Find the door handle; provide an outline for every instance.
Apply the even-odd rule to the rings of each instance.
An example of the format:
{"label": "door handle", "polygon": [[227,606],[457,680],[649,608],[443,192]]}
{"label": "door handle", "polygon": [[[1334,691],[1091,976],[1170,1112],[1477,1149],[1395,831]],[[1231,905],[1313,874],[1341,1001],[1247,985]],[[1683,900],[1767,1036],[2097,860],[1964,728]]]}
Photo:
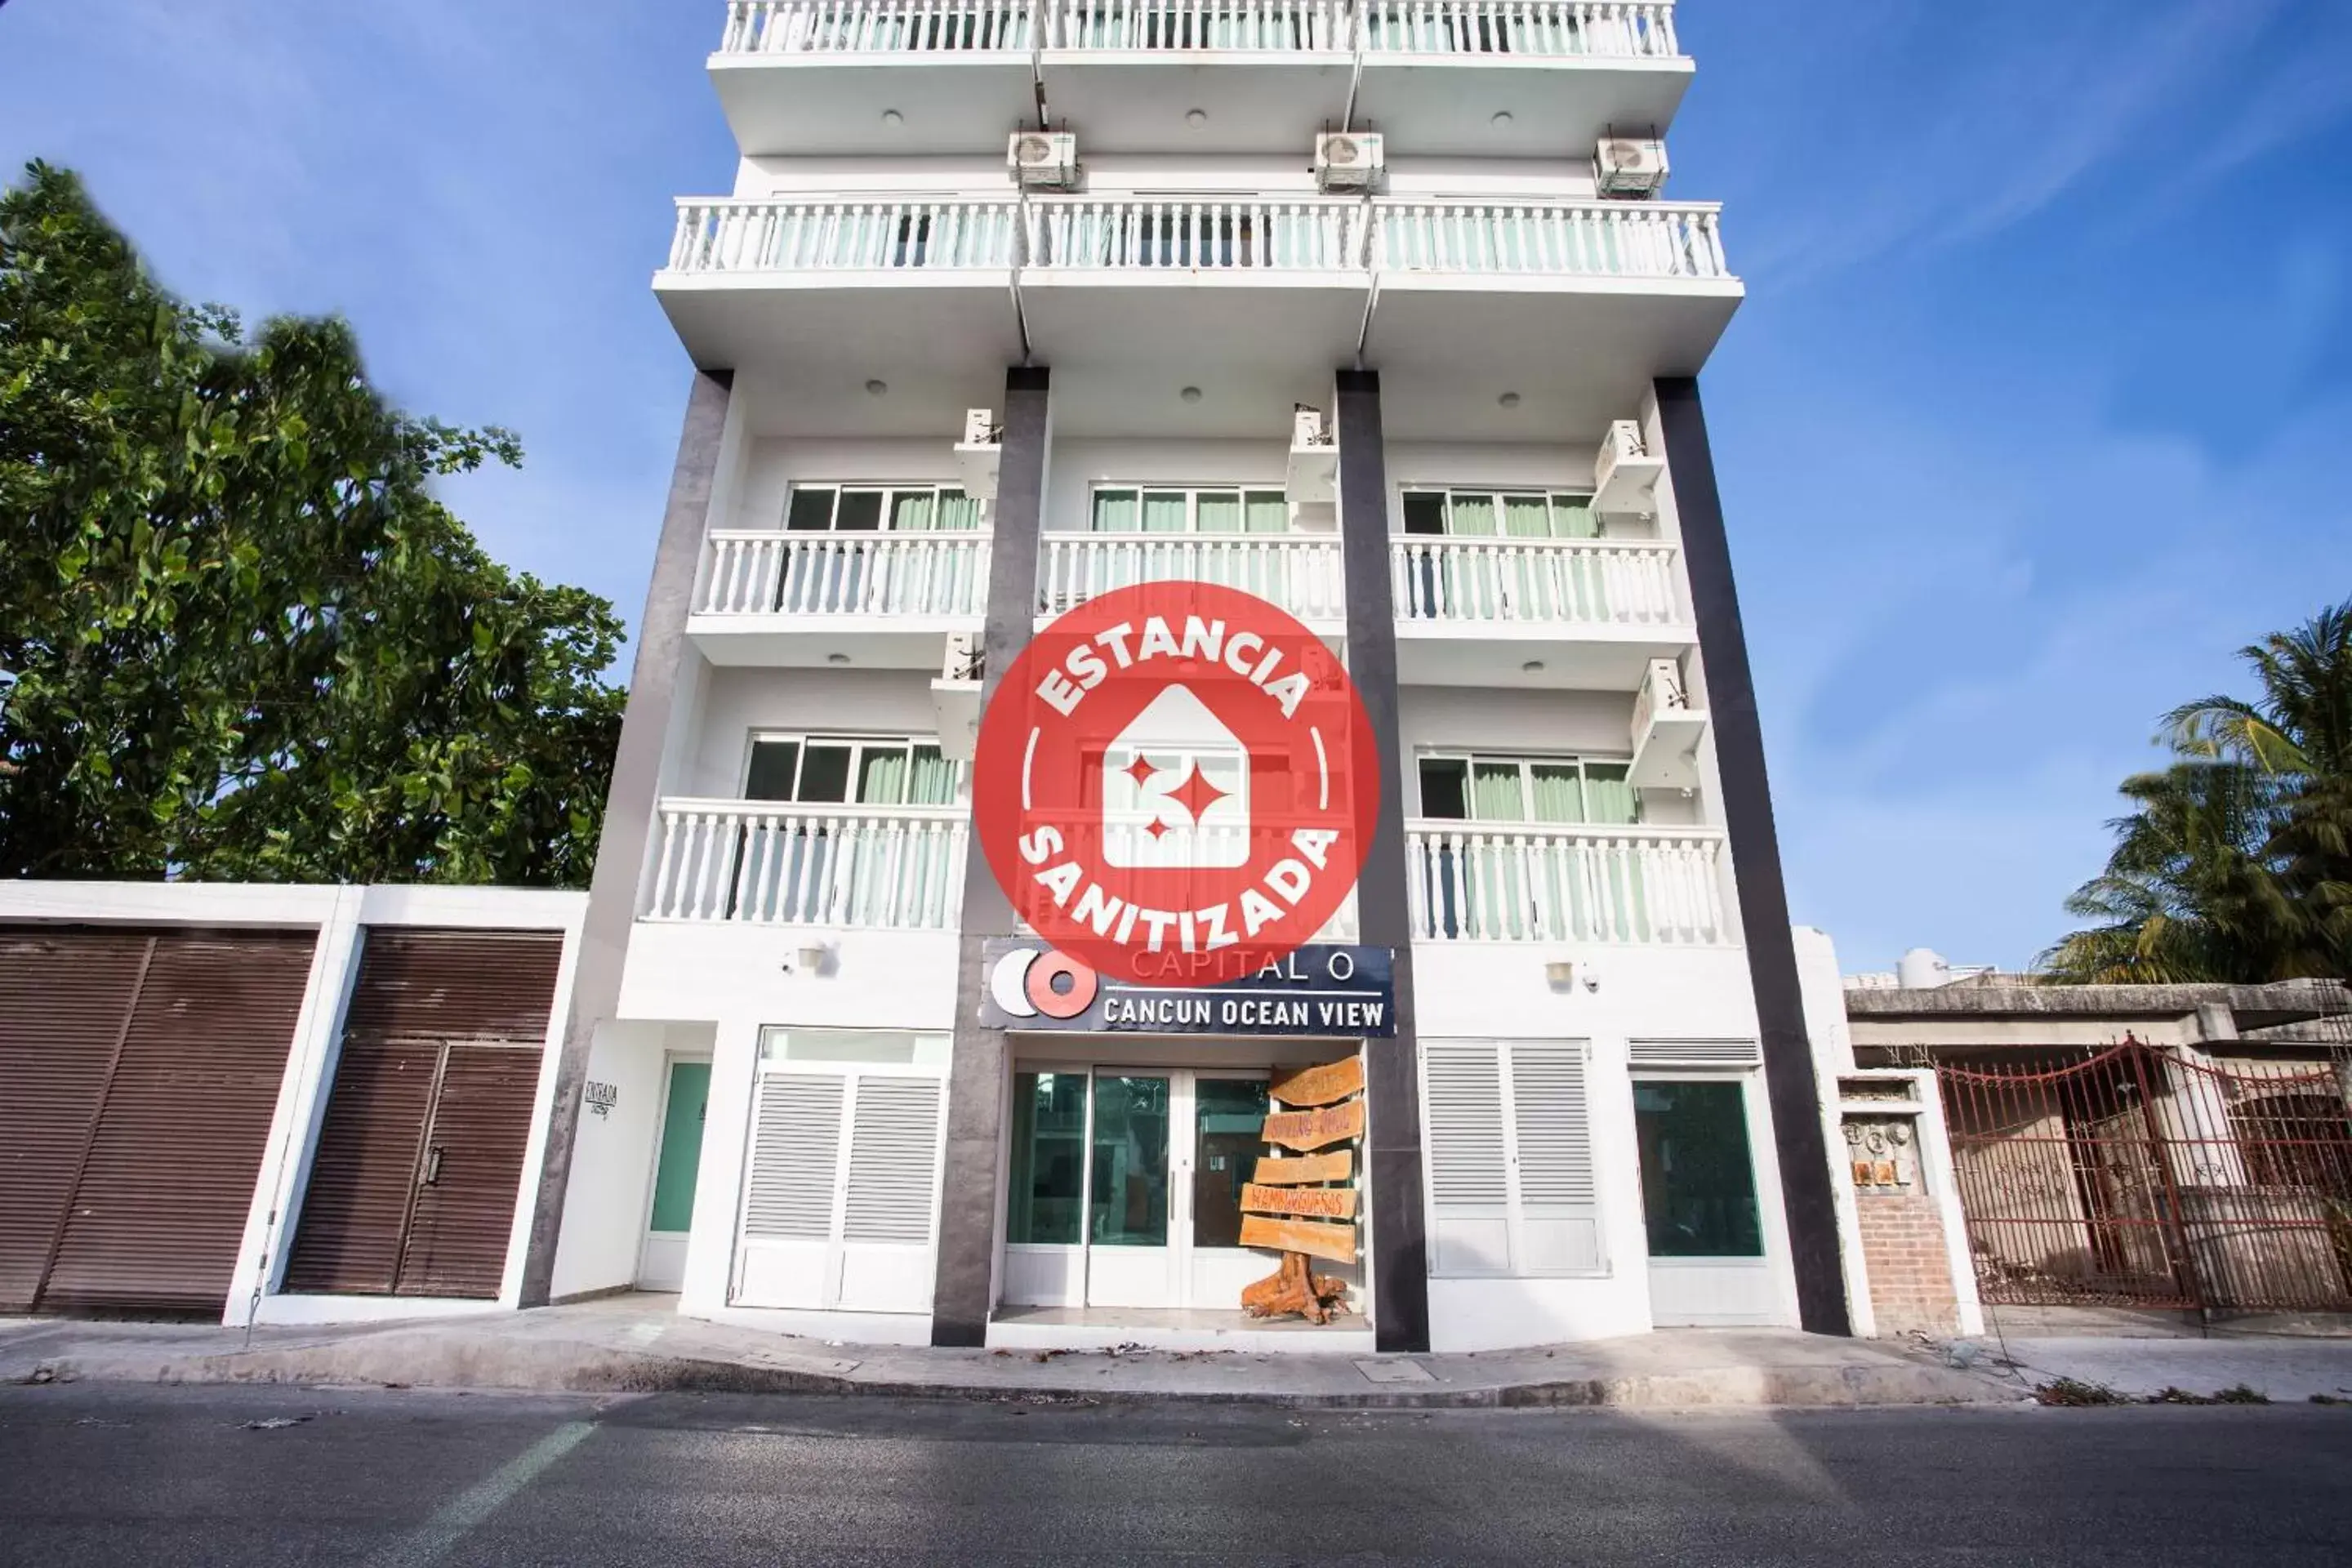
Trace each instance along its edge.
{"label": "door handle", "polygon": [[436,1146],[428,1150],[423,1184],[431,1185],[439,1184],[445,1149]]}

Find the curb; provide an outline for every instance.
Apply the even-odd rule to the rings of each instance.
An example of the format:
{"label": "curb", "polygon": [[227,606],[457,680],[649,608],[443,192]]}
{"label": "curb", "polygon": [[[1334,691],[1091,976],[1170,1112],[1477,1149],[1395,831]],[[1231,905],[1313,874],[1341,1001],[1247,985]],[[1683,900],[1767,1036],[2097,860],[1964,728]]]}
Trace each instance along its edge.
{"label": "curb", "polygon": [[331,1346],[171,1358],[55,1359],[44,1362],[24,1383],[87,1381],[203,1384],[238,1384],[592,1394],[755,1394],[1068,1405],[1242,1405],[1299,1410],[1874,1408],[2016,1405],[2023,1395],[1968,1374],[1910,1365],[1763,1368],[1741,1366],[1683,1373],[1558,1379],[1538,1383],[1314,1393],[1276,1390],[1151,1390],[866,1379],[715,1359],[622,1351],[564,1342],[457,1345],[439,1336],[406,1345],[378,1338],[364,1346]]}

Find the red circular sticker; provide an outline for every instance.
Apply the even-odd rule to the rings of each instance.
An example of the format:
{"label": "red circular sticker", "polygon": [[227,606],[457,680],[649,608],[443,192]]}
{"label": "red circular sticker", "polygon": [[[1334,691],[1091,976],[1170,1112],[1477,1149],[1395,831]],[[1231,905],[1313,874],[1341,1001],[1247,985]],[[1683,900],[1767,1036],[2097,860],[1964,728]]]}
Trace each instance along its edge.
{"label": "red circular sticker", "polygon": [[1042,937],[1105,974],[1167,985],[1211,984],[1257,971],[1315,938],[1346,901],[1375,827],[1380,776],[1378,747],[1360,699],[1336,654],[1288,613],[1250,594],[1212,584],[1171,581],[1112,590],[1055,618],[1004,672],[979,730],[973,783],[976,831],[990,866],[1018,912]]}

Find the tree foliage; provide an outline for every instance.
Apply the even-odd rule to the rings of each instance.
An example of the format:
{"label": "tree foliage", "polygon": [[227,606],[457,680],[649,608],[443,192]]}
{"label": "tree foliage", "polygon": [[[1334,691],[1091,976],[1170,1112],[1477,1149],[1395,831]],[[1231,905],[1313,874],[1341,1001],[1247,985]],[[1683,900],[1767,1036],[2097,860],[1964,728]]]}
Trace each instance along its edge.
{"label": "tree foliage", "polygon": [[623,700],[601,680],[622,636],[607,601],[500,567],[432,495],[435,478],[521,458],[509,432],[455,428],[396,412],[369,384],[352,333],[341,320],[272,319],[250,334],[225,310],[184,305],[159,288],[71,174],[36,163],[0,199],[0,665],[21,677],[0,729],[0,876],[584,885],[591,868]]}
{"label": "tree foliage", "polygon": [[2062,983],[2263,982],[2308,976],[2344,978],[2352,973],[2352,600],[2241,651],[2262,689],[2254,701],[2223,694],[2184,704],[2167,715],[2159,736],[2177,759],[2167,770],[2135,776],[2122,786],[2134,810],[2111,823],[2118,840],[2105,871],[2068,899],[2068,911],[2095,923],[2062,940],[2039,961],[2047,978]]}

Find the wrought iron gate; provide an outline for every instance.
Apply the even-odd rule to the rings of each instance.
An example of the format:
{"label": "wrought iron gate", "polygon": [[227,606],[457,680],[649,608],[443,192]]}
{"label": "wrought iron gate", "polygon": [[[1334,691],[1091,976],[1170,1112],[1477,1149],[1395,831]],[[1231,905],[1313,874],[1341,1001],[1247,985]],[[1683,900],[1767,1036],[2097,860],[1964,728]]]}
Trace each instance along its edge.
{"label": "wrought iron gate", "polygon": [[1938,1076],[1980,1296],[1989,1303],[2093,1305],[2236,1310],[2352,1310],[2352,1060],[2218,1063],[2131,1039],[2089,1057],[2078,1052],[2015,1060],[1939,1064]]}

